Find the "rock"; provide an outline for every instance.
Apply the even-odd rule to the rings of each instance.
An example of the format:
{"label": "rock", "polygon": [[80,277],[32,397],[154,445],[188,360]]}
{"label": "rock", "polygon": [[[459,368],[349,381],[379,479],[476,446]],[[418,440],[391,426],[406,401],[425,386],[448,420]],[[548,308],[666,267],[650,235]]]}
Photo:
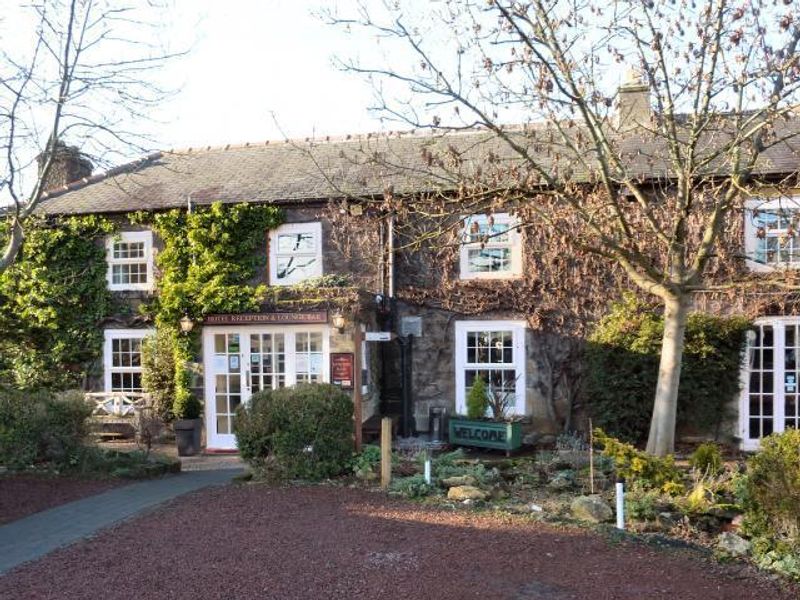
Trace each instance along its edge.
{"label": "rock", "polygon": [[528,504],[528,508],[530,512],[543,512],[543,507],[540,506],[534,503]]}
{"label": "rock", "polygon": [[658,526],[666,530],[670,530],[671,529],[678,524],[680,520],[680,516],[670,512],[665,511],[658,514],[656,518],[656,522]]}
{"label": "rock", "polygon": [[484,500],[488,497],[488,493],[476,487],[467,485],[458,486],[450,487],[447,494],[448,499],[457,501],[470,500]]}
{"label": "rock", "polygon": [[573,516],[578,519],[591,522],[600,523],[611,519],[614,513],[608,503],[599,496],[596,495],[592,496],[581,496],[574,499],[570,506]]}
{"label": "rock", "polygon": [[744,519],[744,515],[742,514],[737,514],[733,519],[730,524],[732,528],[736,530],[740,529],[743,523]]}
{"label": "rock", "polygon": [[535,431],[524,435],[522,441],[523,445],[540,447],[552,447],[556,441],[556,436]]}
{"label": "rock", "polygon": [[716,547],[719,552],[731,557],[742,557],[749,554],[751,547],[751,543],[733,532],[724,532],[718,536]]}
{"label": "rock", "polygon": [[557,491],[571,489],[575,483],[575,473],[571,470],[563,470],[557,472],[551,479],[548,484],[550,488]]}
{"label": "rock", "polygon": [[449,477],[441,480],[441,485],[448,488],[460,486],[471,486],[473,487],[477,485],[477,481],[475,477],[467,474],[467,475]]}

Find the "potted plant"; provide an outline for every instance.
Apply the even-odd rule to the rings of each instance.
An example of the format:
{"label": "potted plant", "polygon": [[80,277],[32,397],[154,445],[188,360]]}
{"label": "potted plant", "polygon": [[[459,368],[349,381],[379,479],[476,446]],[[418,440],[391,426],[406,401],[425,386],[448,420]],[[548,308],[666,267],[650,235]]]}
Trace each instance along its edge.
{"label": "potted plant", "polygon": [[[505,450],[507,455],[521,447],[521,422],[508,417],[508,410],[514,397],[511,392],[502,390],[486,383],[482,377],[476,377],[466,400],[468,415],[451,418],[449,424],[449,440],[450,444],[498,449]],[[491,412],[491,417],[487,417],[487,412]]]}
{"label": "potted plant", "polygon": [[177,386],[175,392],[175,400],[172,408],[176,418],[173,424],[177,447],[179,456],[193,456],[200,452],[201,446],[202,418],[200,418],[202,407],[198,400],[186,386]]}

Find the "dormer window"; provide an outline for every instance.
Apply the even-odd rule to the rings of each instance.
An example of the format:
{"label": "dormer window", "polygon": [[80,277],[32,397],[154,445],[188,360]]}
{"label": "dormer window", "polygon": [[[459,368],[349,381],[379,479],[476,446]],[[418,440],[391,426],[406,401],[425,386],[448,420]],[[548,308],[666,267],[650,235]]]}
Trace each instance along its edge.
{"label": "dormer window", "polygon": [[151,231],[125,231],[108,238],[106,242],[106,253],[108,269],[107,275],[108,287],[112,291],[135,290],[151,290],[153,286],[153,236]]}
{"label": "dormer window", "polygon": [[460,271],[461,279],[489,278],[503,278],[519,276],[522,272],[522,248],[517,219],[505,213],[490,215],[473,215],[464,219],[464,228],[462,232],[462,244],[460,250]]}
{"label": "dormer window", "polygon": [[290,285],[323,275],[322,256],[322,230],[320,221],[310,223],[295,223],[282,225],[271,232],[270,237],[270,284],[275,285]]}
{"label": "dormer window", "polygon": [[751,200],[746,204],[745,217],[745,251],[748,262],[753,270],[768,270],[775,267],[783,267],[796,268],[800,266],[800,239],[797,234],[800,223],[800,200],[787,198],[771,200]]}

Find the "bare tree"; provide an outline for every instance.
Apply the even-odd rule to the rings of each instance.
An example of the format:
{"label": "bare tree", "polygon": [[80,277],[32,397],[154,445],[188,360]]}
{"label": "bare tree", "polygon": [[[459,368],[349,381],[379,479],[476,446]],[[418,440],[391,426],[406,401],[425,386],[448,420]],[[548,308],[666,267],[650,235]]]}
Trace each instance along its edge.
{"label": "bare tree", "polygon": [[[787,0],[713,0],[662,2],[647,0],[451,0],[424,4],[391,0],[380,4],[363,2],[353,14],[326,13],[325,19],[355,34],[362,29],[379,40],[386,58],[368,65],[354,59],[340,63],[344,69],[368,77],[375,90],[377,112],[407,127],[443,132],[450,140],[439,153],[427,149],[411,166],[385,150],[371,151],[362,163],[381,164],[385,172],[403,170],[426,183],[426,205],[405,195],[393,208],[445,223],[427,239],[432,240],[448,227],[458,230],[460,215],[518,206],[522,229],[548,227],[575,252],[593,254],[613,266],[645,293],[657,296],[664,305],[665,324],[648,451],[661,456],[673,451],[677,400],[687,316],[695,292],[715,287],[707,277],[730,215],[767,186],[780,190],[787,167],[776,160],[799,129],[794,112],[800,79],[797,46],[800,36],[796,4]],[[478,128],[486,135],[460,136],[456,132]],[[616,94],[621,73],[633,68],[636,74],[627,76]]]}
{"label": "bare tree", "polygon": [[25,224],[35,212],[43,196],[58,153],[69,143],[74,143],[97,162],[110,164],[115,156],[146,151],[149,139],[143,132],[134,130],[148,115],[148,110],[164,99],[168,92],[155,83],[154,75],[165,62],[180,53],[170,53],[158,40],[159,16],[163,7],[153,0],[35,0],[7,11],[5,26],[14,25],[26,30],[24,34],[16,31],[23,43],[10,43],[0,51],[0,152],[4,166],[0,172],[0,200],[11,201],[4,230],[0,230],[0,274],[13,263],[23,243]]}

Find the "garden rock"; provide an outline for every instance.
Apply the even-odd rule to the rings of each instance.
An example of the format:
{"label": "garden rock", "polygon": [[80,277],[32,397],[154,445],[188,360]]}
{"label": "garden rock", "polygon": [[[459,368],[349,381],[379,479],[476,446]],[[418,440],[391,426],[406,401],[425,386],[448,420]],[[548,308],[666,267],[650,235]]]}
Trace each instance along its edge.
{"label": "garden rock", "polygon": [[680,516],[674,513],[665,511],[658,514],[656,520],[657,525],[665,530],[669,530],[676,526],[680,520]]}
{"label": "garden rock", "polygon": [[574,499],[571,504],[570,508],[574,517],[581,520],[598,523],[610,520],[613,516],[613,511],[606,501],[599,496],[594,495],[592,496],[581,496]]}
{"label": "garden rock", "polygon": [[451,487],[448,491],[447,499],[458,501],[469,500],[484,500],[488,497],[488,493],[476,487],[467,485],[457,486]]}
{"label": "garden rock", "polygon": [[548,485],[551,489],[558,491],[570,489],[575,485],[575,473],[571,470],[563,470],[556,473],[551,479]]}
{"label": "garden rock", "polygon": [[453,487],[462,486],[471,486],[473,487],[477,485],[477,481],[475,477],[471,475],[467,474],[468,475],[455,476],[443,479],[441,481],[442,486],[449,488]]}
{"label": "garden rock", "polygon": [[750,553],[751,543],[733,532],[723,532],[717,539],[717,550],[731,557],[743,557]]}

